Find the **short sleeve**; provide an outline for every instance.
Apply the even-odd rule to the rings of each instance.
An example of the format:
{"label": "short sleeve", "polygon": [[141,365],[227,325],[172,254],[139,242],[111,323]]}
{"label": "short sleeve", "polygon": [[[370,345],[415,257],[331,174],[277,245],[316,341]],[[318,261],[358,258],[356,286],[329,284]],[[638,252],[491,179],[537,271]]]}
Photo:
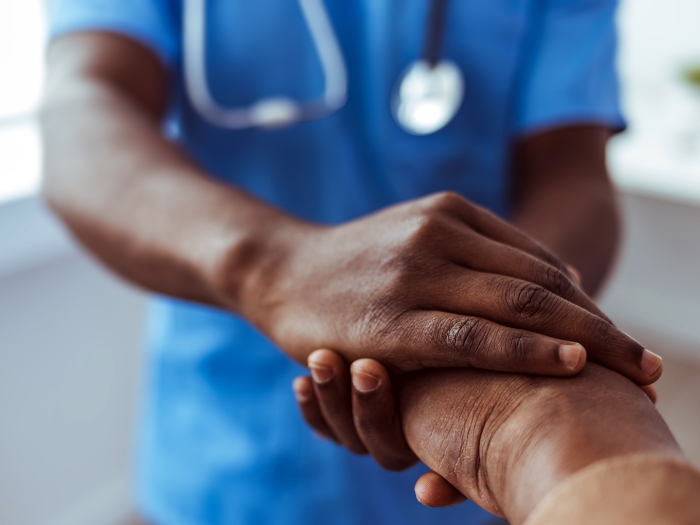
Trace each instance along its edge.
{"label": "short sleeve", "polygon": [[61,35],[78,31],[106,31],[118,33],[131,38],[152,49],[169,68],[176,62],[179,51],[179,19],[174,0],[52,0],[49,5],[50,38],[54,38]]}
{"label": "short sleeve", "polygon": [[570,124],[585,123],[607,124],[619,131],[626,126],[620,109],[618,80],[616,66],[617,39],[615,17],[617,5],[617,0],[541,0],[533,13],[531,31],[525,47],[515,98],[515,132],[519,134]]}

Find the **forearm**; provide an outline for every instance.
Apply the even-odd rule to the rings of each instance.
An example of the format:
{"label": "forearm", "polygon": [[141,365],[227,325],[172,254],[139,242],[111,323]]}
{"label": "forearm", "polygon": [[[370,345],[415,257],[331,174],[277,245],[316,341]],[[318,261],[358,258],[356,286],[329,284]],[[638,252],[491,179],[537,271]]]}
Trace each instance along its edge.
{"label": "forearm", "polygon": [[588,125],[573,125],[540,133],[520,141],[514,150],[514,213],[511,218],[518,227],[554,252],[565,262],[575,267],[581,275],[584,288],[590,295],[598,291],[612,262],[619,235],[619,221],[615,191],[607,172],[605,151],[612,130],[604,126]]}
{"label": "forearm", "polygon": [[83,245],[125,278],[151,291],[236,310],[238,291],[253,260],[262,251],[261,242],[271,242],[281,227],[292,219],[236,189],[219,183],[209,177],[177,147],[161,137],[158,119],[116,88],[97,79],[74,76],[68,79],[59,74],[49,78],[42,119],[45,148],[45,175],[44,192],[48,201]]}
{"label": "forearm", "polygon": [[614,192],[607,185],[583,179],[577,182],[564,179],[542,188],[535,194],[530,195],[520,205],[514,220],[515,225],[529,235],[536,239],[567,263],[573,266],[581,275],[584,288],[589,294],[595,294],[599,289],[613,260],[619,237],[619,220]]}
{"label": "forearm", "polygon": [[571,476],[548,493],[527,519],[526,525],[557,525],[563,523],[571,525],[586,525],[592,523],[603,525],[616,525],[622,523],[633,523],[637,525],[687,525],[700,523],[700,472],[685,462],[664,456],[652,455],[629,455],[597,462]]}

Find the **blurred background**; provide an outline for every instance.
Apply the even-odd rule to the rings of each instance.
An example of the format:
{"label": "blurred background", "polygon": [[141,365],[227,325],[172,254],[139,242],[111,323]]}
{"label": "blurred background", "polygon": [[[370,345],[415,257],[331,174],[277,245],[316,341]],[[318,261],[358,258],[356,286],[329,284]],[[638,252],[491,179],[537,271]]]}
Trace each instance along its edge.
{"label": "blurred background", "polygon": [[[130,480],[132,427],[136,418],[141,360],[140,343],[144,297],[105,272],[81,253],[43,206],[38,196],[41,150],[35,117],[44,70],[45,22],[43,0],[0,0],[0,523],[11,525],[125,525],[134,522]],[[622,0],[619,14],[620,40],[619,64],[629,129],[614,139],[609,150],[609,163],[625,213],[626,235],[617,266],[601,299],[602,308],[625,330],[664,358],[665,372],[659,384],[659,407],[689,457],[700,466],[700,197],[700,3],[696,0]]]}

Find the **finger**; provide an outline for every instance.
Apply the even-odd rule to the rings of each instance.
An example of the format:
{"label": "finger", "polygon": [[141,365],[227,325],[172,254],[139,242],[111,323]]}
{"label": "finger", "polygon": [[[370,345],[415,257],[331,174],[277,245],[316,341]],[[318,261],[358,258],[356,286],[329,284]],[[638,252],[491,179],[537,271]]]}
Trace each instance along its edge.
{"label": "finger", "polygon": [[574,266],[570,265],[566,265],[566,267],[569,271],[569,272],[572,276],[576,284],[580,287],[582,284],[582,278],[580,273]]}
{"label": "finger", "polygon": [[599,363],[624,375],[639,384],[649,384],[655,382],[662,373],[661,358],[643,347],[609,322],[533,283],[497,275],[475,272],[459,268],[455,270],[445,270],[441,278],[450,283],[450,287],[438,295],[426,296],[425,308],[437,309],[481,317],[503,325],[535,332],[559,339],[580,343],[586,349],[589,360]]}
{"label": "finger", "polygon": [[293,381],[292,386],[302,416],[305,421],[315,432],[321,436],[334,441],[338,441],[335,435],[326,422],[316,398],[313,383],[310,377],[306,376],[300,376]]}
{"label": "finger", "polygon": [[417,311],[404,316],[400,329],[402,336],[395,350],[406,355],[401,369],[406,371],[429,367],[472,367],[488,370],[516,373],[527,373],[558,376],[571,376],[580,372],[586,361],[586,351],[581,345],[525,330],[510,328],[482,318],[454,314],[438,311]]}
{"label": "finger", "polygon": [[530,254],[502,243],[481,237],[474,240],[474,246],[470,245],[469,241],[462,243],[453,243],[448,256],[458,264],[470,269],[489,274],[496,274],[534,283],[568,301],[585,309],[603,319],[610,321],[598,307],[579,287],[574,277]]}
{"label": "finger", "polygon": [[389,470],[404,470],[417,462],[417,458],[406,442],[398,413],[389,375],[386,370],[379,362],[369,359],[360,359],[351,365],[351,375],[353,387],[353,411],[355,427],[362,441],[369,452],[380,465]]}
{"label": "finger", "polygon": [[645,385],[640,387],[642,390],[649,398],[653,404],[656,404],[658,397],[657,392],[654,386],[652,385]]}
{"label": "finger", "polygon": [[455,206],[455,212],[469,227],[487,237],[525,252],[543,261],[556,268],[571,278],[568,268],[554,255],[519,229],[505,221],[487,209],[463,199],[459,206]]}
{"label": "finger", "polygon": [[419,502],[428,507],[443,507],[454,506],[464,502],[467,498],[462,494],[440,475],[434,472],[429,472],[420,477],[415,485],[415,493]]}
{"label": "finger", "polygon": [[367,450],[356,432],[352,414],[351,390],[348,366],[344,360],[337,354],[329,350],[318,350],[309,355],[308,362],[313,380],[315,395],[325,420],[335,436],[342,445],[351,451],[358,454],[366,454]]}

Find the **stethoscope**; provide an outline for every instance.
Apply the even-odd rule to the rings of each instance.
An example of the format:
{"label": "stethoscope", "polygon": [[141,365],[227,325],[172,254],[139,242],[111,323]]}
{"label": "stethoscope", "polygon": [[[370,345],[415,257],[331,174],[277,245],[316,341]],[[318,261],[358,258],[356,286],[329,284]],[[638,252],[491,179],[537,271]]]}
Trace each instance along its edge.
{"label": "stethoscope", "polygon": [[[348,83],[345,61],[327,12],[321,0],[298,0],[323,71],[325,85],[323,95],[316,100],[304,102],[284,97],[265,98],[245,107],[229,108],[220,106],[213,98],[208,86],[205,61],[206,41],[206,0],[184,0],[184,74],[187,93],[194,108],[204,119],[217,126],[237,130],[252,128],[277,128],[304,121],[322,119],[339,110],[346,103]],[[393,117],[402,129],[413,135],[427,135],[442,129],[454,118],[462,102],[464,90],[464,78],[456,63],[440,57],[448,0],[431,0],[423,52],[421,57],[406,68],[396,81],[390,103]]]}

